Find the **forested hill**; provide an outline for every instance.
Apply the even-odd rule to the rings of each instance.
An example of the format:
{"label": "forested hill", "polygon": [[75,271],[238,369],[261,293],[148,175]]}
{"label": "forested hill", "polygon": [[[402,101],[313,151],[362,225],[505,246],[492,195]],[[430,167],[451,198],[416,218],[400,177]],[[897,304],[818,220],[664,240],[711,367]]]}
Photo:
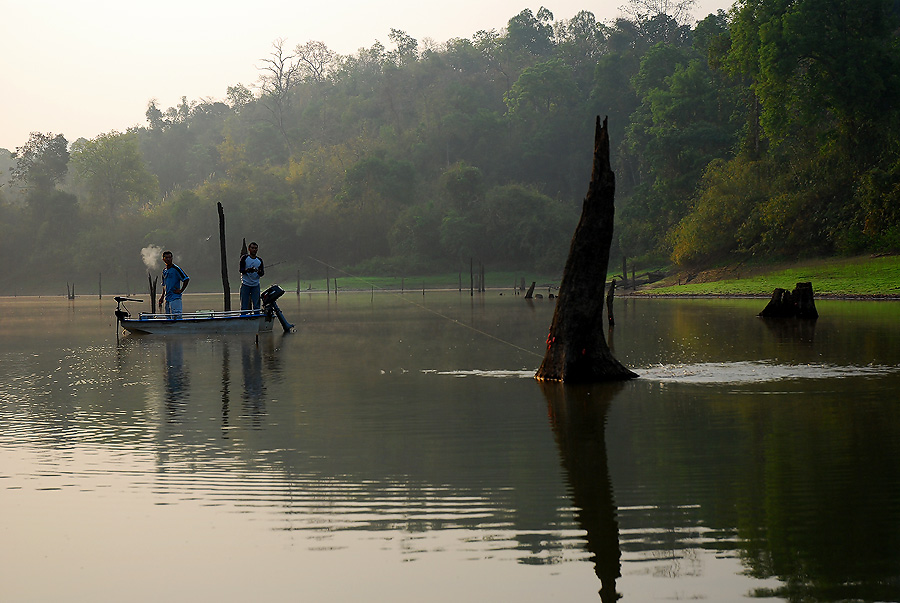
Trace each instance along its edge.
{"label": "forested hill", "polygon": [[6,263],[0,294],[59,290],[64,279],[95,283],[99,272],[113,290],[147,277],[140,252],[170,248],[189,272],[216,279],[219,254],[216,202],[223,203],[234,262],[242,237],[259,241],[262,255],[311,277],[324,273],[323,263],[367,273],[410,274],[466,268],[471,257],[494,269],[561,270],[589,177],[595,116],[609,116],[617,181],[617,227],[614,254],[696,264],[749,255],[799,256],[900,249],[900,52],[897,0],[740,0],[732,9],[689,24],[682,15],[642,14],[647,2],[631,1],[632,17],[601,24],[588,11],[560,20],[545,9],[514,14],[505,28],[433,45],[392,29],[388,41],[342,57],[320,42],[274,42],[255,85],[234,84],[222,101],[183,99],[178,107],[163,108],[150,101],[144,127],[69,142],[62,133],[36,133],[9,158],[1,157],[0,244]]}

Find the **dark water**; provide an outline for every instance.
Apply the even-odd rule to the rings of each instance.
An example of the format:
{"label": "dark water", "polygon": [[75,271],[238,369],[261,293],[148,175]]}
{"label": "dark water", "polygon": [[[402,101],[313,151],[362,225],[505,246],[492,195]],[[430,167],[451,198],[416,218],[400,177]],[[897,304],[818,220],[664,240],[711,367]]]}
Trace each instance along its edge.
{"label": "dark water", "polygon": [[[278,302],[298,332],[251,336],[117,337],[110,300],[5,298],[0,307],[0,601],[248,601],[626,601],[675,600],[900,601],[900,304],[821,301],[816,324],[770,324],[755,317],[764,300],[617,300],[613,347],[618,358],[642,376],[625,384],[570,388],[534,382],[553,308],[552,301],[452,293],[286,295]],[[186,309],[219,308],[218,296],[187,296]]]}

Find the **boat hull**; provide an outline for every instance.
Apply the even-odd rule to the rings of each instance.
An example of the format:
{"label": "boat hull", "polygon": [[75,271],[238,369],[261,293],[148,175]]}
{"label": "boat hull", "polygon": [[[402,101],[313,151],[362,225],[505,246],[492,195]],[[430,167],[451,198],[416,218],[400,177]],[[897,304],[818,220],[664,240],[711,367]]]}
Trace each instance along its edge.
{"label": "boat hull", "polygon": [[177,318],[170,315],[150,314],[143,314],[137,318],[121,318],[119,321],[123,329],[131,333],[159,335],[170,334],[218,334],[266,332],[271,330],[272,321],[267,319],[263,313],[244,314],[238,313],[220,313],[210,312],[184,314]]}

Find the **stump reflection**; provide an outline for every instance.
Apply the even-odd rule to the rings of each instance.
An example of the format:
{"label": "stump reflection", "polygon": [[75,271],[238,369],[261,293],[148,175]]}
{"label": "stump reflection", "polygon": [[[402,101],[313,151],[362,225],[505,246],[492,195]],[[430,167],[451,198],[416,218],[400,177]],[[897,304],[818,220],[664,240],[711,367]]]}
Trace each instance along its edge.
{"label": "stump reflection", "polygon": [[617,601],[616,581],[621,575],[621,553],[619,545],[617,513],[609,471],[605,437],[606,420],[611,401],[624,386],[620,381],[589,386],[575,386],[552,382],[539,382],[548,403],[548,412],[570,488],[577,521],[586,533],[587,548],[591,554],[596,574],[601,581],[600,596],[602,603]]}

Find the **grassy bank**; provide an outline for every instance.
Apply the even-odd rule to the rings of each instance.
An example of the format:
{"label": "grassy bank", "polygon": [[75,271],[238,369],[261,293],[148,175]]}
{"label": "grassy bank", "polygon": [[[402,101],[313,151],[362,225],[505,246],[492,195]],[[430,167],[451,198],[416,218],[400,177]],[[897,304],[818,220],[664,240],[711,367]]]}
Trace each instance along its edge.
{"label": "grassy bank", "polygon": [[769,297],[775,288],[792,289],[797,282],[812,282],[815,295],[819,297],[843,297],[900,299],[900,256],[886,256],[880,257],[863,256],[851,258],[837,258],[796,262],[788,265],[753,266],[741,265],[712,270],[674,274],[658,282],[640,287],[636,293],[640,295],[679,296],[752,296]]}

